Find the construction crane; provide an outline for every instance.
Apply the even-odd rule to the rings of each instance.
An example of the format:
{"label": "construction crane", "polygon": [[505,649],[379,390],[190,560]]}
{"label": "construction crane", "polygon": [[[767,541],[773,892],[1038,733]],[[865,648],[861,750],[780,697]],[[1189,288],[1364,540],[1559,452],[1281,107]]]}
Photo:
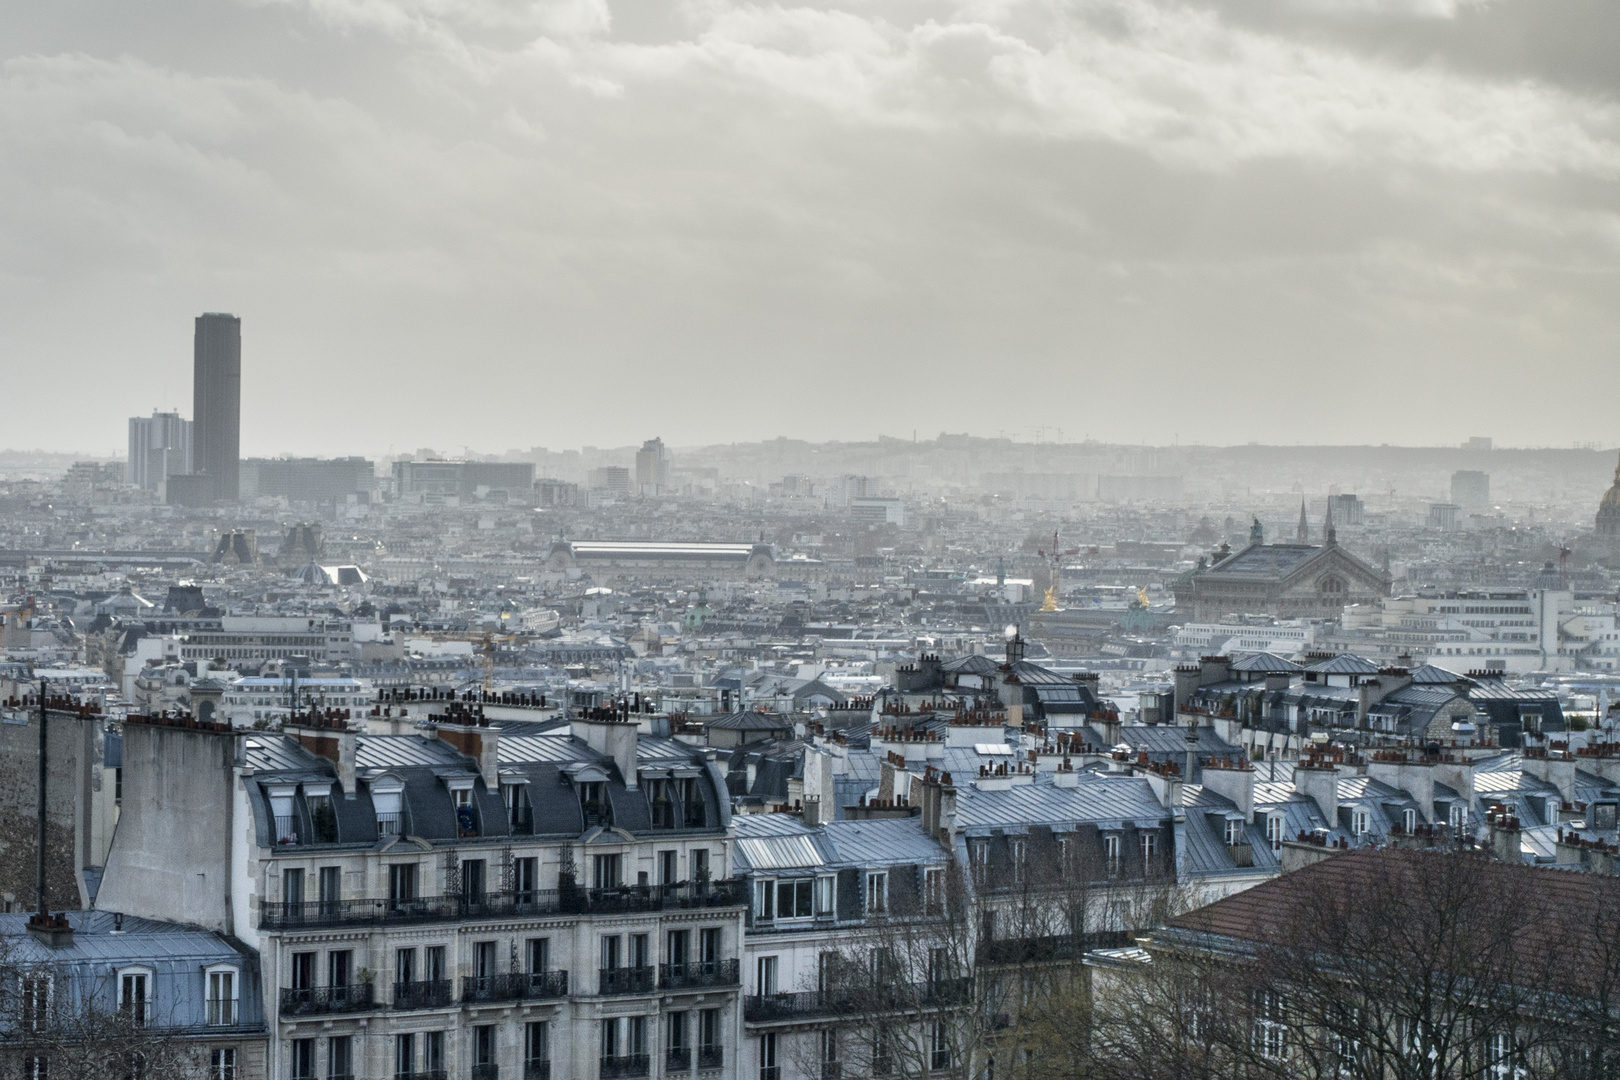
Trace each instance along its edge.
{"label": "construction crane", "polygon": [[497,645],[512,642],[524,637],[523,635],[499,634],[491,631],[481,633],[471,632],[462,633],[450,632],[437,632],[426,635],[430,640],[441,641],[463,641],[473,643],[476,647],[474,651],[480,654],[482,659],[482,675],[481,686],[484,693],[493,693],[494,687],[495,654]]}

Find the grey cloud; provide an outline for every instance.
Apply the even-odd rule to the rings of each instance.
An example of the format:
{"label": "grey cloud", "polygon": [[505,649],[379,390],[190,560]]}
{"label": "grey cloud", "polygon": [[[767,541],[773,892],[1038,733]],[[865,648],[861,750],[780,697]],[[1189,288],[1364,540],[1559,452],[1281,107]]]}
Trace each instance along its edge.
{"label": "grey cloud", "polygon": [[[223,307],[245,315],[248,450],[374,451],[398,445],[614,444],[655,428],[674,442],[777,435],[840,437],[910,429],[1021,430],[1031,403],[1074,415],[1069,434],[1148,439],[1126,401],[1181,410],[1202,440],[1451,441],[1487,422],[1606,439],[1601,420],[1564,421],[1559,404],[1517,392],[1526,375],[1616,392],[1617,106],[1593,87],[1456,45],[1443,60],[1415,44],[1525,4],[1214,5],[1122,0],[659,5],[425,0],[293,0],[165,9],[165,33],[155,35],[92,2],[24,6],[19,48],[0,67],[0,317],[9,328],[0,356],[24,392],[70,370],[84,377],[83,428],[67,433],[24,417],[12,438],[68,446],[115,444],[122,417],[151,407],[152,381],[183,383],[190,314]],[[1386,407],[1323,408],[1345,392]],[[1434,416],[1434,388],[1455,391],[1456,407]]]}

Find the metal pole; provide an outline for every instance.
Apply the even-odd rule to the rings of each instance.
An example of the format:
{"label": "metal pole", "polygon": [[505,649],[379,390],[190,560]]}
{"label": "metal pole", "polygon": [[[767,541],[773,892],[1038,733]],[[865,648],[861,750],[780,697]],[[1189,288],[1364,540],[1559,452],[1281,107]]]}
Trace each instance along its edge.
{"label": "metal pole", "polygon": [[37,912],[46,914],[46,848],[47,804],[46,798],[47,778],[47,681],[40,678],[40,717],[38,767],[38,809],[36,867],[37,891]]}

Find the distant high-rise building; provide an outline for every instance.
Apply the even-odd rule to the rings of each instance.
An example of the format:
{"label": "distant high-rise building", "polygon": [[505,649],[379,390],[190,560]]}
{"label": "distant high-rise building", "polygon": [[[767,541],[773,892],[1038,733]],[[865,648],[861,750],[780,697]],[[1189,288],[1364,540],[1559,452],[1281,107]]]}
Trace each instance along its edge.
{"label": "distant high-rise building", "polygon": [[154,410],[152,417],[134,417],[129,419],[128,482],[143,490],[161,492],[169,475],[191,473],[193,424],[176,413],[162,413]]}
{"label": "distant high-rise building", "polygon": [[661,438],[655,438],[644,442],[642,449],[636,455],[636,488],[638,495],[647,496],[664,494],[669,486],[669,458]]}
{"label": "distant high-rise building", "polygon": [[194,471],[212,478],[214,499],[233,503],[239,496],[241,369],[240,318],[230,314],[208,313],[196,318],[194,341],[194,388],[192,462]]}
{"label": "distant high-rise building", "polygon": [[587,476],[587,485],[589,489],[613,495],[629,495],[631,490],[630,469],[620,466],[604,466],[590,470]]}
{"label": "distant high-rise building", "polygon": [[1451,481],[1451,502],[1465,509],[1476,509],[1486,507],[1490,502],[1490,481],[1489,474],[1475,470],[1460,470],[1453,473]]}
{"label": "distant high-rise building", "polygon": [[1365,505],[1358,495],[1349,492],[1329,496],[1328,501],[1332,519],[1339,524],[1358,526],[1365,523]]}

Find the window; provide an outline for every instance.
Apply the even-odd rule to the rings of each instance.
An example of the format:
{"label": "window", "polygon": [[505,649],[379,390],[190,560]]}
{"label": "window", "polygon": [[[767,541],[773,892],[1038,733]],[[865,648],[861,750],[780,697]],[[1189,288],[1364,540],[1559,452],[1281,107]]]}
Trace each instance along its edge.
{"label": "window", "polygon": [[307,990],[314,986],[314,975],[316,954],[312,952],[292,953],[290,960],[290,969],[291,985],[293,989]]}
{"label": "window", "polygon": [[236,1080],[236,1050],[232,1048],[219,1048],[211,1051],[208,1075],[209,1080]]}
{"label": "window", "polygon": [[587,827],[607,824],[607,808],[602,795],[603,784],[599,782],[585,782],[578,785],[579,796]]}
{"label": "window", "polygon": [[593,884],[595,888],[602,889],[619,887],[622,883],[622,857],[618,854],[598,854],[593,857]]}
{"label": "window", "polygon": [[878,1026],[873,1033],[871,1071],[876,1076],[887,1076],[893,1072],[893,1035],[886,1027]]}
{"label": "window", "polygon": [[839,1034],[836,1028],[824,1029],[820,1034],[819,1041],[820,1060],[822,1064],[823,1080],[830,1080],[838,1074],[838,1064],[840,1060],[839,1047]]}
{"label": "window", "polygon": [[778,991],[777,984],[778,957],[774,956],[765,956],[757,958],[757,976],[756,991],[759,996],[775,995]]}
{"label": "window", "polygon": [[867,874],[866,881],[866,908],[869,913],[880,914],[886,911],[888,899],[888,877],[886,872],[872,872]]}
{"label": "window", "polygon": [[1013,837],[1008,840],[1010,858],[1012,869],[1012,880],[1016,883],[1024,882],[1026,875],[1026,840],[1022,837]]}
{"label": "window", "polygon": [[407,902],[415,899],[417,895],[417,878],[418,867],[414,862],[388,865],[389,899],[396,903]]}
{"label": "window", "polygon": [[528,972],[532,974],[542,974],[550,971],[550,945],[549,938],[532,938],[527,940],[526,947]]}
{"label": "window", "polygon": [[473,1061],[475,1066],[487,1066],[494,1065],[496,1053],[495,1044],[495,1027],[491,1025],[476,1025],[474,1029]]}
{"label": "window", "polygon": [[666,933],[666,942],[665,959],[668,964],[675,965],[684,965],[688,962],[689,931],[681,928],[681,930],[671,930]]}
{"label": "window", "polygon": [[934,1072],[949,1069],[952,1059],[948,1023],[944,1021],[934,1021],[930,1042],[930,1067]]}
{"label": "window", "polygon": [[138,1027],[146,1026],[151,1017],[151,1001],[149,991],[151,972],[143,969],[126,969],[120,972],[119,981],[119,1006],[121,1011],[130,1018],[132,1024]]}
{"label": "window", "polygon": [[1262,991],[1255,994],[1255,1010],[1253,1026],[1251,1032],[1251,1048],[1264,1057],[1276,1059],[1284,1057],[1287,1050],[1286,1004],[1282,995],[1272,992]]}
{"label": "window", "polygon": [[619,1023],[617,1018],[607,1018],[601,1021],[601,1043],[600,1056],[604,1059],[612,1059],[620,1056],[620,1038]]}
{"label": "window", "polygon": [[600,967],[605,970],[613,970],[622,966],[622,938],[617,935],[605,935],[600,940]]}
{"label": "window", "polygon": [[1142,856],[1145,868],[1150,868],[1157,853],[1157,843],[1158,837],[1156,833],[1144,832],[1140,837]]}
{"label": "window", "polygon": [[822,876],[815,879],[813,904],[814,914],[818,917],[830,917],[834,914],[835,904],[835,887],[836,879],[832,876]]}
{"label": "window", "polygon": [[351,1035],[334,1035],[328,1039],[327,1070],[328,1080],[351,1077],[353,1073],[353,1057]]}
{"label": "window", "polygon": [[444,1071],[444,1033],[440,1031],[425,1032],[423,1038],[423,1071],[431,1073]]}
{"label": "window", "polygon": [[[924,887],[925,909],[928,915],[942,915],[945,908],[945,872],[943,868],[931,867],[924,870]],[[825,879],[830,886],[832,879]]]}
{"label": "window", "polygon": [[690,852],[691,874],[693,880],[700,883],[706,882],[710,879],[709,858],[709,851],[705,849],[695,849]]}
{"label": "window", "polygon": [[22,1027],[29,1031],[41,1031],[50,1025],[53,1000],[53,980],[50,974],[33,973],[22,976],[20,988],[20,1016]]}
{"label": "window", "polygon": [[1486,1041],[1486,1065],[1485,1076],[1490,1080],[1520,1080],[1525,1074],[1524,1069],[1516,1063],[1518,1056],[1512,1033],[1507,1031],[1500,1031],[1490,1034]]}
{"label": "window", "polygon": [[1225,843],[1229,846],[1235,846],[1242,843],[1243,837],[1243,821],[1239,819],[1226,819],[1225,824]]}
{"label": "window", "polygon": [[335,988],[348,986],[351,982],[352,970],[352,950],[334,950],[328,953],[328,985]]}
{"label": "window", "polygon": [[207,985],[207,1024],[214,1026],[228,1026],[238,1023],[238,973],[234,967],[209,968],[206,973]]}
{"label": "window", "polygon": [[1284,834],[1284,824],[1285,820],[1282,815],[1272,815],[1267,818],[1266,829],[1267,839],[1274,853],[1280,851]]}
{"label": "window", "polygon": [[683,1012],[673,1012],[666,1015],[666,1049],[672,1057],[679,1055],[685,1056],[688,1045],[688,1036],[687,1013]]}
{"label": "window", "polygon": [[1366,835],[1370,830],[1370,815],[1366,809],[1356,808],[1352,813],[1352,834],[1359,838]]}
{"label": "window", "polygon": [[549,1062],[549,1023],[544,1021],[528,1022],[525,1026],[524,1044],[526,1065],[531,1066]]}
{"label": "window", "polygon": [[630,966],[637,969],[645,969],[651,966],[650,945],[650,936],[644,933],[630,935]]}
{"label": "window", "polygon": [[424,947],[424,967],[423,976],[426,981],[443,981],[447,979],[446,964],[446,946],[439,945]]}
{"label": "window", "polygon": [[1462,830],[1466,825],[1466,805],[1459,803],[1451,804],[1450,811],[1450,821],[1451,827],[1455,830]]}
{"label": "window", "polygon": [[628,1017],[627,1030],[626,1050],[628,1055],[634,1057],[640,1057],[647,1054],[647,1017],[643,1015]]}
{"label": "window", "polygon": [[1417,818],[1417,813],[1415,809],[1407,808],[1402,811],[1402,827],[1404,832],[1410,835],[1416,832]]}
{"label": "window", "polygon": [[777,1036],[773,1033],[768,1033],[761,1036],[759,1042],[759,1057],[760,1063],[759,1080],[780,1080],[780,1072],[777,1060]]}
{"label": "window", "polygon": [[986,883],[988,873],[989,853],[988,841],[983,838],[970,840],[968,845],[969,859],[975,884],[982,886]]}
{"label": "window", "polygon": [[675,850],[658,851],[658,884],[663,885],[673,885],[679,882],[678,857],[679,853]]}
{"label": "window", "polygon": [[395,1035],[394,1071],[396,1078],[408,1077],[415,1072],[415,1035],[411,1033],[400,1033]]}
{"label": "window", "polygon": [[484,903],[486,896],[486,876],[487,862],[483,859],[465,859],[460,863],[461,873],[462,898],[465,903],[477,905]]}
{"label": "window", "polygon": [[284,868],[282,874],[282,898],[288,914],[293,917],[301,917],[304,900],[304,871],[300,868]]}
{"label": "window", "polygon": [[496,941],[481,941],[474,944],[474,977],[481,980],[492,978],[496,975]]}
{"label": "window", "polygon": [[534,903],[538,886],[538,859],[533,856],[514,859],[512,865],[513,870],[512,881],[516,902],[523,904]]}
{"label": "window", "polygon": [[683,817],[684,827],[690,829],[707,827],[707,818],[703,787],[698,778],[682,778],[679,782],[679,792],[683,808]]}
{"label": "window", "polygon": [[327,866],[319,868],[318,886],[321,905],[323,913],[332,913],[336,911],[338,902],[341,898],[341,866]]}
{"label": "window", "polygon": [[814,882],[810,879],[801,879],[796,881],[779,881],[777,885],[776,908],[777,917],[783,919],[811,917],[813,912],[813,893]]}
{"label": "window", "polygon": [[700,930],[699,944],[700,952],[699,959],[706,964],[716,964],[720,960],[722,928],[705,928]]}
{"label": "window", "polygon": [[313,1038],[293,1039],[290,1045],[290,1075],[293,1080],[315,1080],[315,1042]]}
{"label": "window", "polygon": [[1110,876],[1117,875],[1120,869],[1120,838],[1118,834],[1108,834],[1103,837],[1103,845],[1105,861],[1107,872]]}
{"label": "window", "polygon": [[23,1065],[22,1080],[49,1080],[48,1059],[42,1056],[28,1056],[23,1059]]}

